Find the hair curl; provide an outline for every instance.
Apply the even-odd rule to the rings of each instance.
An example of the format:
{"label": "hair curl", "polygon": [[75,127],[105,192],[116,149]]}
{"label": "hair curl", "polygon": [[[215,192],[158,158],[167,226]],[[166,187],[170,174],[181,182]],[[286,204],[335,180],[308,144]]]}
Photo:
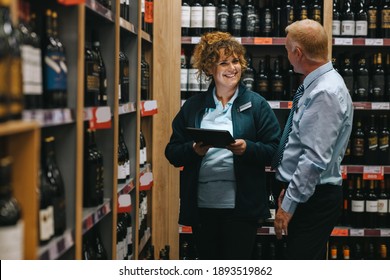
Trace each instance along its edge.
{"label": "hair curl", "polygon": [[209,79],[212,78],[212,70],[220,59],[220,50],[223,49],[224,53],[223,54],[227,57],[233,56],[238,58],[240,62],[242,70],[245,70],[247,67],[247,62],[245,58],[245,54],[246,50],[230,33],[217,31],[204,34],[201,38],[199,43],[195,47],[193,54],[192,60],[191,62],[194,68],[198,69],[198,77],[203,72]]}

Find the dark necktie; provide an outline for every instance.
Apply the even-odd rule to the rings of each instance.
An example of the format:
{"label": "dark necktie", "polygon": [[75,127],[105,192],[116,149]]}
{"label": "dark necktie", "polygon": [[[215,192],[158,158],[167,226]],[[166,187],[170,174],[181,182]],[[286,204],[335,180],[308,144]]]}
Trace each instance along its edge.
{"label": "dark necktie", "polygon": [[273,159],[271,164],[271,168],[274,169],[279,166],[280,163],[283,157],[284,150],[286,145],[288,141],[289,135],[292,129],[292,122],[294,113],[296,110],[298,103],[299,99],[300,99],[304,92],[304,84],[300,85],[295,94],[293,100],[293,102],[291,110],[285,126],[284,131],[279,144],[278,149]]}

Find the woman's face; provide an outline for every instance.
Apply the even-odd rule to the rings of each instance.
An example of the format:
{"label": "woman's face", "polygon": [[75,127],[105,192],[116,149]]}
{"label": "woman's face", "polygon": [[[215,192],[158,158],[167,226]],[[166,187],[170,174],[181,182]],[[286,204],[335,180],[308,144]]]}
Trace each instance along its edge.
{"label": "woman's face", "polygon": [[213,69],[212,75],[214,80],[217,87],[236,87],[240,80],[242,68],[238,57],[233,56],[225,57],[223,49],[219,51],[220,53],[220,58]]}

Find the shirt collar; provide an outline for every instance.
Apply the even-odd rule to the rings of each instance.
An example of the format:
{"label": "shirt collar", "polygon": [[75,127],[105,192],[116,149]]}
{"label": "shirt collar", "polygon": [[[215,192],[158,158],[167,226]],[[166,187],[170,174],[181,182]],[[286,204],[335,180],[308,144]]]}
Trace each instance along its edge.
{"label": "shirt collar", "polygon": [[310,86],[313,81],[314,81],[322,75],[329,71],[333,70],[333,66],[331,62],[330,61],[325,64],[319,67],[315,70],[310,73],[303,81],[304,87],[306,89]]}
{"label": "shirt collar", "polygon": [[[228,106],[231,106],[236,98],[237,98],[239,90],[239,88],[238,86],[233,96],[232,97],[227,103]],[[213,98],[216,105],[217,107],[218,105],[222,106],[222,102],[218,100],[217,96],[216,95],[216,91],[214,86],[213,93]]]}

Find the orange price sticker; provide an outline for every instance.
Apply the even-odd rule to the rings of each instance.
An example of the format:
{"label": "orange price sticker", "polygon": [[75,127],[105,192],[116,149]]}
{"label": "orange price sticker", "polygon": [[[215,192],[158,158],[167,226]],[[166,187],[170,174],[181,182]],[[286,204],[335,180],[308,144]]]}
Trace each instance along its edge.
{"label": "orange price sticker", "polygon": [[288,101],[288,109],[291,109],[292,108],[292,104],[293,102],[292,101]]}
{"label": "orange price sticker", "polygon": [[254,44],[263,45],[271,45],[273,44],[273,40],[272,38],[264,37],[265,38],[261,37],[255,37],[254,40]]}
{"label": "orange price sticker", "polygon": [[348,172],[347,171],[347,166],[340,166],[341,176],[342,174],[342,179],[345,180],[347,179]]}
{"label": "orange price sticker", "polygon": [[331,235],[334,236],[348,236],[348,229],[334,228],[332,231]]}
{"label": "orange price sticker", "polygon": [[145,22],[148,23],[153,23],[153,2],[150,0],[146,0],[145,3]]}

